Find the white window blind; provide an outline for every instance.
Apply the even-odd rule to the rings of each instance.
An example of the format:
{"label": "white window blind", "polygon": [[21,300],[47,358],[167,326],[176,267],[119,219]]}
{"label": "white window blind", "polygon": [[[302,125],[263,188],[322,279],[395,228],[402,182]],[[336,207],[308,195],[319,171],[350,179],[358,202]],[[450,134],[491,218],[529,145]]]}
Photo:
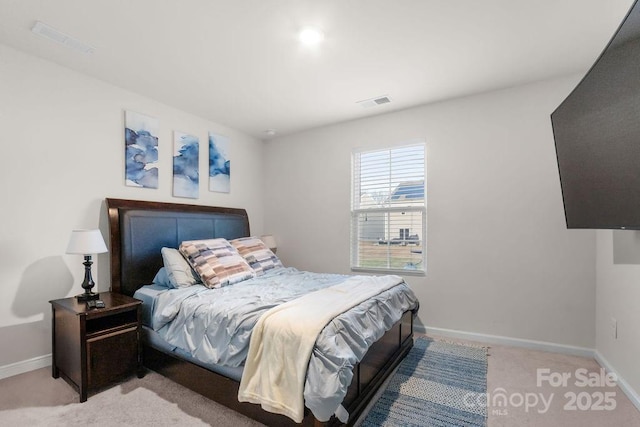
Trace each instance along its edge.
{"label": "white window blind", "polygon": [[351,259],[351,269],[356,270],[414,271],[421,272],[426,271],[426,253],[425,246],[426,226],[425,143],[420,143],[380,150],[354,153],[352,159]]}

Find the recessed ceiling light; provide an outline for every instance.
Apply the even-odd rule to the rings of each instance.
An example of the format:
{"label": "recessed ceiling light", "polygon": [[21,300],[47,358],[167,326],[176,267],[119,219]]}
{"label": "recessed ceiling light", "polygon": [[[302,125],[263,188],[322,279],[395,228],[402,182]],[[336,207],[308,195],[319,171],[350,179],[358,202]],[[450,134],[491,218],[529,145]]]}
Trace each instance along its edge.
{"label": "recessed ceiling light", "polygon": [[309,46],[314,46],[319,44],[324,38],[324,35],[319,29],[309,27],[302,30],[299,34],[299,39],[302,44]]}

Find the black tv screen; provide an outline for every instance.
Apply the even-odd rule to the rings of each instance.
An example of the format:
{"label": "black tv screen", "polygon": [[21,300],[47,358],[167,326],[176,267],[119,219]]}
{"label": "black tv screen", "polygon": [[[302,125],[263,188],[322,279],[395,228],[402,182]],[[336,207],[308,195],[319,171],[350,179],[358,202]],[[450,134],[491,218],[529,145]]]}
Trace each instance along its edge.
{"label": "black tv screen", "polygon": [[640,229],[640,4],[636,1],[620,27],[598,59],[578,85],[556,110],[551,115],[567,228],[620,229]]}

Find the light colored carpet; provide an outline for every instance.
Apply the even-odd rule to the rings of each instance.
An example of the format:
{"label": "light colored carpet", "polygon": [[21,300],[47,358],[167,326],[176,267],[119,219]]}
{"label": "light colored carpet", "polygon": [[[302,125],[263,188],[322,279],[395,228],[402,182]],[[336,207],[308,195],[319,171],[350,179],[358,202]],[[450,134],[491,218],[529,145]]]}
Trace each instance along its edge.
{"label": "light colored carpet", "polygon": [[[489,352],[487,391],[489,396],[488,419],[488,427],[534,426],[539,427],[553,426],[572,427],[640,427],[640,413],[629,399],[619,387],[581,385],[582,371],[576,375],[576,371],[584,369],[591,375],[599,375],[601,368],[594,359],[568,355],[510,347],[491,345]],[[570,375],[565,385],[551,386],[549,381],[543,379],[549,376]],[[609,393],[615,408],[611,409],[609,404],[597,405],[601,393]],[[494,397],[501,393],[507,396],[509,403],[505,406],[500,406],[500,399]],[[572,394],[581,395],[581,404],[572,405]],[[540,374],[541,386],[538,386],[538,369],[545,370],[546,374]],[[547,403],[551,398],[551,403],[547,408],[542,401],[543,396]],[[539,398],[536,402],[534,394]],[[528,407],[525,399],[529,399]]]}
{"label": "light colored carpet", "polygon": [[142,379],[134,378],[91,395],[85,403],[79,403],[78,395],[61,379],[54,380],[50,375],[50,369],[41,369],[13,377],[0,381],[0,426],[80,426],[93,425],[110,427],[135,425],[140,426],[227,426],[250,427],[262,425],[197,394],[151,371]]}
{"label": "light colored carpet", "polygon": [[[260,424],[209,400],[153,372],[142,379],[134,378],[90,396],[87,402],[80,404],[77,393],[62,379],[52,379],[50,367],[0,380],[0,426],[72,426],[77,425],[120,426],[124,425],[159,426],[177,425],[184,426],[260,426]],[[570,381],[565,387],[536,386],[537,369],[548,369],[552,372],[564,372],[575,373],[576,369],[586,368],[591,372],[598,372],[600,366],[592,359],[504,346],[490,345],[488,361],[487,392],[494,395],[500,387],[509,395],[532,393],[542,393],[546,398],[554,392],[554,402],[546,412],[541,413],[535,408],[526,409],[523,405],[503,407],[490,406],[487,410],[487,427],[530,426],[594,427],[607,426],[640,427],[640,413],[618,387],[580,388]],[[578,410],[565,410],[565,392],[613,392],[616,406],[612,411]]]}

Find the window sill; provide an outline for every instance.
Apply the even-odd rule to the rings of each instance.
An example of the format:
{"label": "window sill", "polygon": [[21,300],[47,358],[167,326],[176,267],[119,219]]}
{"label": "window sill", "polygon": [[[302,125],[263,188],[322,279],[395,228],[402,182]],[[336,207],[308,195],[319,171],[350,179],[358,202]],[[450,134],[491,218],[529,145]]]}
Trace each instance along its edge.
{"label": "window sill", "polygon": [[376,274],[380,275],[381,274],[388,275],[393,274],[403,276],[419,276],[426,277],[426,271],[420,270],[396,269],[379,269],[371,268],[351,267],[351,272],[356,272]]}

